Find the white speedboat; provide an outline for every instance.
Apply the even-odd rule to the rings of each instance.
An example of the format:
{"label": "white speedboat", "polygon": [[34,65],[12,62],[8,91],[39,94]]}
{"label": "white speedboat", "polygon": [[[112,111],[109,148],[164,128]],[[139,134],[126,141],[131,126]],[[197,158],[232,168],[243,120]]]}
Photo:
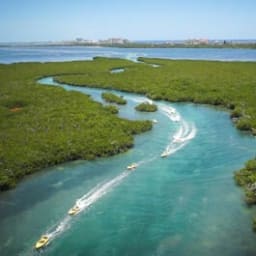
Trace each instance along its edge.
{"label": "white speedboat", "polygon": [[171,116],[171,120],[175,122],[179,122],[180,120],[180,116],[176,114],[174,114]]}
{"label": "white speedboat", "polygon": [[173,142],[183,142],[182,138],[176,137],[174,134],[173,138]]}
{"label": "white speedboat", "polygon": [[170,107],[169,110],[171,114],[176,114],[176,110],[175,109]]}
{"label": "white speedboat", "polygon": [[134,163],[128,166],[127,167],[128,170],[135,170],[138,166],[138,164]]}
{"label": "white speedboat", "polygon": [[162,159],[163,158],[168,156],[168,153],[164,151],[161,155]]}

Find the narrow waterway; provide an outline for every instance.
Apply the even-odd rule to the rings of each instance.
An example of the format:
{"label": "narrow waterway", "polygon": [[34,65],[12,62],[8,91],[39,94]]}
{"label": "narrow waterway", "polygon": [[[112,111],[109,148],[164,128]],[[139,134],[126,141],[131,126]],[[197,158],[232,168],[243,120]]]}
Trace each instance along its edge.
{"label": "narrow waterway", "polygon": [[[255,138],[237,131],[230,120],[228,113],[217,109],[191,104],[173,104],[165,102],[153,102],[159,106],[156,113],[141,113],[134,110],[135,105],[148,99],[142,96],[114,91],[128,100],[128,104],[120,107],[119,115],[129,119],[150,119],[155,121],[152,131],[135,137],[135,147],[126,153],[112,157],[93,161],[77,161],[56,166],[26,178],[16,189],[0,194],[0,255],[36,255],[40,253],[33,250],[34,245],[41,235],[46,234],[50,235],[50,244],[39,254],[46,255],[146,255],[217,255],[228,256],[255,255],[256,251],[255,235],[251,229],[251,219],[255,209],[245,208],[242,190],[234,185],[233,171],[242,167],[244,162],[255,155],[256,142]],[[68,90],[74,90],[91,95],[93,99],[102,102],[101,93],[105,90],[76,87],[54,83],[52,78],[44,78],[38,82],[45,85],[60,86]],[[82,210],[72,218],[66,213],[78,201]],[[139,166],[133,171],[127,171],[125,167],[134,162]],[[166,157],[160,157],[164,153]]]}

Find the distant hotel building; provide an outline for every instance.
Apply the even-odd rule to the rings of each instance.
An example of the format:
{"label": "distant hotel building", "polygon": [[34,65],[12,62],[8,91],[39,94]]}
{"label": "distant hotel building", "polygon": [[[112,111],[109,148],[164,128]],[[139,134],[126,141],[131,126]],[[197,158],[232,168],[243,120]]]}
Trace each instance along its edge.
{"label": "distant hotel building", "polygon": [[190,39],[186,41],[186,44],[189,45],[207,45],[209,44],[209,40],[207,39]]}
{"label": "distant hotel building", "polygon": [[129,40],[122,38],[112,38],[101,40],[88,40],[81,38],[76,38],[76,43],[81,44],[92,44],[105,45],[120,44],[124,44],[129,42]]}
{"label": "distant hotel building", "polygon": [[102,44],[124,44],[130,42],[126,39],[120,38],[111,38],[104,40],[100,40],[99,43]]}

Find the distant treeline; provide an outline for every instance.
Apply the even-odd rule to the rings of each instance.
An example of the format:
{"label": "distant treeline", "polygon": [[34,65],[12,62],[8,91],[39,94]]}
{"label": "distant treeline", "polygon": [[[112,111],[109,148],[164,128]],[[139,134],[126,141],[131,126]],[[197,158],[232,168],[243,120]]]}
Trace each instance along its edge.
{"label": "distant treeline", "polygon": [[128,48],[225,48],[252,49],[256,49],[256,44],[255,42],[249,43],[231,42],[227,41],[224,40],[223,42],[213,43],[212,42],[208,43],[175,43],[165,42],[157,43],[151,42],[153,43],[147,42],[130,42],[132,41],[125,43],[99,43],[77,42],[75,41],[71,42],[67,42],[61,43],[63,42],[49,43],[44,43],[28,44],[30,43],[22,44],[17,44],[13,45],[7,44],[0,44],[0,47],[18,46],[29,47],[33,46],[34,47],[60,46],[86,46],[90,47],[97,46],[105,47]]}
{"label": "distant treeline", "polygon": [[178,43],[134,43],[130,42],[132,43],[120,44],[111,44],[101,45],[104,46],[108,47],[127,48],[225,48],[252,49],[256,49],[256,43],[220,43],[216,44],[212,43],[207,44],[203,43],[196,44]]}

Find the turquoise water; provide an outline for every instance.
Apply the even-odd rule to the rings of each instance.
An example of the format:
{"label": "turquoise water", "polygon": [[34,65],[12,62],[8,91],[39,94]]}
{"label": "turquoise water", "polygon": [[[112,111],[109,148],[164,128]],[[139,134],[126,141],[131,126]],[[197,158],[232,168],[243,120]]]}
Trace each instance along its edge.
{"label": "turquoise water", "polygon": [[[139,113],[133,109],[137,103],[148,99],[137,95],[120,92],[128,101],[127,106],[120,106],[120,115],[130,119],[157,119],[152,131],[136,136],[134,149],[114,157],[89,161],[76,161],[56,166],[27,178],[15,189],[0,195],[0,255],[59,255],[64,256],[97,255],[213,255],[231,256],[255,255],[256,251],[255,235],[251,229],[251,219],[256,210],[244,207],[243,191],[234,184],[233,171],[242,167],[245,161],[255,156],[256,141],[253,137],[238,131],[233,126],[228,113],[218,109],[191,104],[172,104],[164,102],[155,102],[160,109],[155,113]],[[33,246],[40,236],[46,233],[51,235],[50,244],[41,252],[33,252]],[[66,90],[75,90],[92,95],[95,100],[101,101],[100,95],[103,90],[74,87],[63,85]],[[83,209],[77,216],[69,217],[67,212],[79,198]],[[125,167],[134,162],[139,164],[135,171],[127,171]],[[40,83],[56,85],[51,78],[44,78]],[[168,156],[164,158],[159,157],[165,151]]]}

